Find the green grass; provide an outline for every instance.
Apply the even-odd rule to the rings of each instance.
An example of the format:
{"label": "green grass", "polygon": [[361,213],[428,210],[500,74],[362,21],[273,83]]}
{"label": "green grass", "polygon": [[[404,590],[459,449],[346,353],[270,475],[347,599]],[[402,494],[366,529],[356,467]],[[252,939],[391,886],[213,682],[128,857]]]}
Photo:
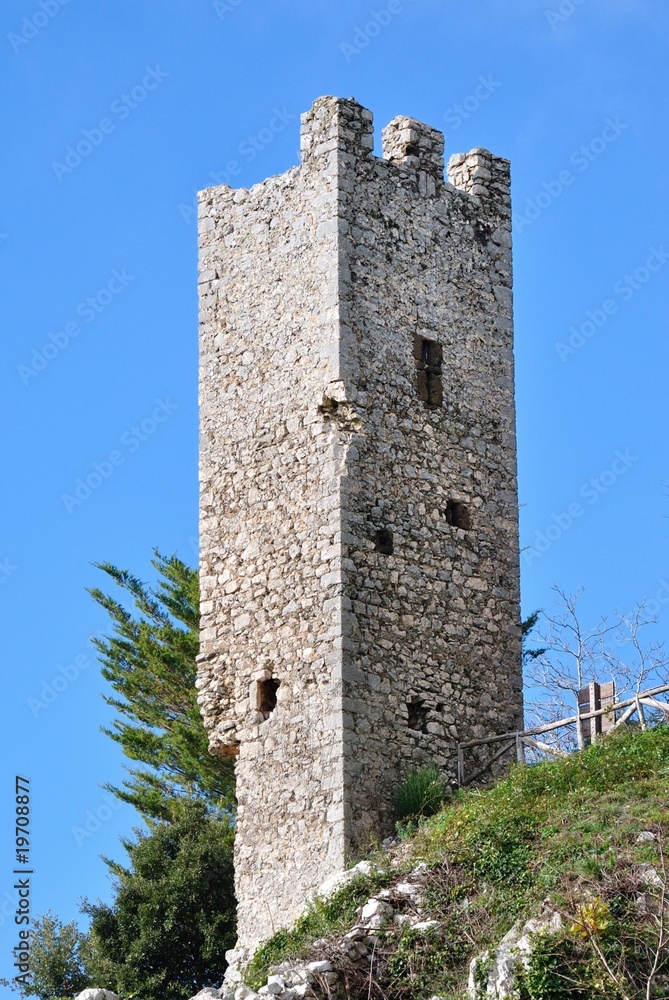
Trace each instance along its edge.
{"label": "green grass", "polygon": [[[337,956],[336,940],[354,921],[355,909],[371,894],[423,861],[429,866],[424,876],[428,915],[442,921],[441,935],[427,940],[410,932],[391,932],[376,956],[373,980],[349,977],[346,995],[351,998],[375,997],[387,1000],[420,1000],[436,994],[449,1000],[463,999],[470,960],[486,948],[495,946],[517,918],[534,915],[543,899],[549,896],[565,915],[566,933],[555,941],[543,942],[522,985],[520,1000],[553,1000],[558,997],[590,998],[645,997],[645,976],[653,963],[654,915],[640,912],[638,899],[645,889],[637,866],[645,861],[660,870],[658,842],[636,844],[637,833],[650,828],[669,838],[669,726],[659,726],[642,733],[631,728],[616,732],[577,755],[528,767],[515,766],[507,777],[487,789],[460,791],[403,846],[406,855],[400,870],[386,868],[378,877],[358,879],[327,902],[316,905],[289,931],[280,932],[256,954],[249,972],[249,985],[260,986],[270,967],[293,955],[307,956],[315,938],[332,940],[328,957]],[[579,909],[590,901],[606,926],[585,937],[577,931]],[[625,987],[618,989],[596,956],[597,946]],[[663,956],[666,985],[651,996],[669,997],[669,955]]]}

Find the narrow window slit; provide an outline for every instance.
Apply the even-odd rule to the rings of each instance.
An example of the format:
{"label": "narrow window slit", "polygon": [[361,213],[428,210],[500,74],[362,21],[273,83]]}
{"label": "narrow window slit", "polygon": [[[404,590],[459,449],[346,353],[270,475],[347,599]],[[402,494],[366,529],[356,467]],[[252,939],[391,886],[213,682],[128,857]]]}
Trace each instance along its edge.
{"label": "narrow window slit", "polygon": [[416,335],[414,339],[414,359],[416,364],[418,395],[427,408],[434,409],[441,407],[443,403],[442,369],[443,351],[441,344],[435,341]]}
{"label": "narrow window slit", "polygon": [[272,678],[258,682],[257,695],[258,711],[262,712],[267,718],[276,707],[277,703],[277,692],[280,685],[280,682]]}
{"label": "narrow window slit", "polygon": [[380,529],[375,533],[374,540],[375,550],[382,554],[388,555],[393,554],[394,549],[393,534],[392,532],[386,529]]}
{"label": "narrow window slit", "polygon": [[464,502],[450,500],[448,502],[445,514],[446,520],[449,525],[465,530],[471,530],[472,526],[471,514],[468,506]]}
{"label": "narrow window slit", "polygon": [[428,710],[421,698],[413,698],[407,705],[408,716],[407,725],[410,730],[427,733]]}

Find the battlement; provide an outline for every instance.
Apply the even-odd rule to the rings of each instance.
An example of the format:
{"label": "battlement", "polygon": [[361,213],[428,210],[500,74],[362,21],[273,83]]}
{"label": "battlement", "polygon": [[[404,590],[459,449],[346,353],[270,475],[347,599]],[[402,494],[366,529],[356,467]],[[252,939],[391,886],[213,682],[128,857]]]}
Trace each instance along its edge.
{"label": "battlement", "polygon": [[305,165],[314,160],[318,161],[335,151],[359,157],[370,157],[374,148],[373,114],[354,100],[332,97],[323,97],[316,100],[310,110],[301,116],[301,141],[300,145],[302,161]]}
{"label": "battlement", "polygon": [[382,130],[382,158],[373,157],[374,141],[373,114],[353,99],[322,97],[301,118],[301,155],[303,165],[321,169],[333,166],[333,153],[339,158],[339,166],[352,168],[355,160],[383,160],[417,177],[420,192],[432,196],[439,195],[444,187],[457,190],[474,197],[491,199],[505,206],[510,205],[510,162],[479,146],[468,153],[456,153],[451,156],[448,166],[448,184],[444,178],[444,134],[439,130],[408,116],[397,116]]}
{"label": "battlement", "polygon": [[444,181],[444,136],[440,131],[409,117],[399,116],[392,120],[382,133],[383,141],[383,158],[391,162],[428,173],[439,185]]}
{"label": "battlement", "polygon": [[506,159],[496,156],[484,148],[478,147],[465,154],[460,153],[452,155],[448,164],[448,179],[453,186],[472,196],[483,198],[491,198],[506,209],[506,213],[510,215],[510,162]]}

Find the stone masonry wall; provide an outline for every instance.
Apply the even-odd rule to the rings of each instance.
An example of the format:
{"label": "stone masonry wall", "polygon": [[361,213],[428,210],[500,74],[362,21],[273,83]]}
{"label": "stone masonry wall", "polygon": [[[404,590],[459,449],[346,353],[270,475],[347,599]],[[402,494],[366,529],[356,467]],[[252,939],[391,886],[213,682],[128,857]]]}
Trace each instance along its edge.
{"label": "stone masonry wall", "polygon": [[240,945],[251,947],[297,917],[307,893],[344,866],[347,856],[391,830],[391,788],[410,764],[434,759],[450,777],[454,768],[453,741],[515,728],[521,712],[508,164],[481,149],[453,159],[444,184],[442,134],[410,119],[396,118],[384,132],[383,159],[373,156],[372,115],[353,101],[322,97],[303,118],[301,166],[247,190],[211,188],[200,195],[201,388],[201,550],[202,640],[197,687],[213,752],[237,755],[238,817],[236,863]]}
{"label": "stone masonry wall", "polygon": [[[377,834],[392,831],[392,788],[411,765],[436,761],[446,773],[454,774],[453,742],[515,729],[521,722],[518,538],[513,376],[509,164],[481,149],[452,160],[450,178],[463,187],[444,185],[442,134],[409,119],[396,119],[384,132],[383,160],[360,156],[341,191],[349,227],[344,238],[342,277],[342,338],[348,359],[352,406],[362,428],[350,451],[343,485],[345,630],[344,747],[346,818],[353,850]],[[432,408],[418,397],[415,337],[436,343],[441,357],[441,402]],[[449,501],[466,505],[470,525],[465,529],[448,523]],[[375,540],[378,531],[392,532],[392,555],[377,551]]]}

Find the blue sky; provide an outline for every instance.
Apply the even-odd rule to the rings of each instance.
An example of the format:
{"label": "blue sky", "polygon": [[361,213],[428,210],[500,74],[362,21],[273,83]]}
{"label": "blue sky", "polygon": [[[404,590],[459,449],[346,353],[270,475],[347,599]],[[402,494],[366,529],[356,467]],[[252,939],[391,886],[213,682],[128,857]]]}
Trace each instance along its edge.
{"label": "blue sky", "polygon": [[[550,605],[550,586],[585,587],[585,617],[655,598],[660,616],[657,639],[667,635],[669,592],[667,467],[666,308],[669,262],[666,185],[669,12],[661,0],[380,0],[284,0],[117,0],[112,4],[54,0],[5,0],[0,15],[0,74],[4,112],[1,203],[3,467],[0,558],[3,654],[0,870],[0,975],[13,975],[13,785],[15,773],[30,776],[33,799],[33,914],[50,909],[71,920],[81,897],[110,898],[110,887],[100,854],[122,856],[118,841],[137,821],[130,807],[113,808],[99,784],[122,779],[121,753],[99,730],[110,718],[100,696],[103,687],[88,639],[106,624],[84,589],[102,582],[92,563],[106,559],[149,579],[152,547],[195,563],[197,557],[196,228],[192,209],[195,190],[225,181],[245,187],[298,162],[299,116],[321,94],[353,96],[374,112],[377,132],[398,113],[444,128],[448,154],[481,145],[513,160],[518,424],[524,610]],[[77,481],[92,477],[88,495]]]}

